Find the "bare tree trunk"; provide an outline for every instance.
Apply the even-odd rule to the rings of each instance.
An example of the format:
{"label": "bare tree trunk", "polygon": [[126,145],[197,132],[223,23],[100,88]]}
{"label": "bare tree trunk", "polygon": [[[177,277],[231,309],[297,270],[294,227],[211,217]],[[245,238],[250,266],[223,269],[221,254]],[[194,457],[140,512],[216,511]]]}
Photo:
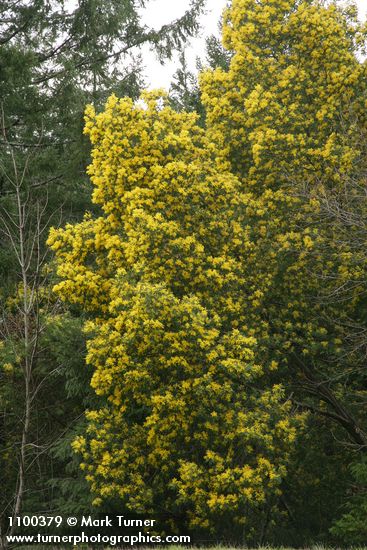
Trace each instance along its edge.
{"label": "bare tree trunk", "polygon": [[24,356],[24,363],[25,401],[25,407],[22,434],[20,452],[19,471],[19,475],[17,487],[15,495],[15,503],[13,511],[13,520],[10,534],[13,533],[15,526],[15,518],[20,514],[22,501],[24,492],[27,454],[28,433],[30,424],[31,404],[31,391],[30,387],[32,367],[32,357],[29,356],[30,350],[30,314],[33,308],[33,303],[29,300],[28,291],[29,287],[25,254],[25,237],[24,233],[25,227],[25,212],[26,204],[22,204],[21,191],[21,186],[23,182],[19,180],[14,154],[12,154],[15,179],[15,188],[17,200],[17,211],[19,234],[19,251],[18,260],[20,265],[23,288],[23,312]]}
{"label": "bare tree trunk", "polygon": [[[17,338],[23,342],[23,351],[21,359],[21,365],[23,376],[23,395],[24,399],[19,438],[19,447],[15,454],[18,466],[17,480],[13,498],[3,513],[8,517],[13,517],[12,525],[4,533],[0,533],[0,542],[3,549],[7,547],[6,536],[14,533],[16,526],[15,518],[21,514],[26,487],[30,447],[35,448],[40,447],[30,440],[30,431],[32,420],[33,403],[41,383],[37,387],[33,387],[33,375],[36,364],[39,337],[43,329],[40,319],[39,290],[43,283],[41,270],[46,259],[47,252],[41,253],[41,237],[48,226],[48,220],[43,224],[48,201],[47,192],[43,194],[42,203],[32,195],[26,180],[32,153],[27,153],[23,158],[23,165],[20,171],[17,165],[17,159],[13,147],[7,140],[5,129],[3,133],[4,141],[7,145],[12,166],[11,174],[1,166],[2,173],[12,188],[13,203],[14,209],[10,211],[0,206],[0,231],[9,244],[19,269],[19,291],[21,291],[21,302],[17,305],[19,317],[21,321],[17,333]],[[11,336],[12,329],[8,329],[5,321],[5,329],[1,328],[2,336],[6,338]],[[3,129],[5,127],[3,115]]]}

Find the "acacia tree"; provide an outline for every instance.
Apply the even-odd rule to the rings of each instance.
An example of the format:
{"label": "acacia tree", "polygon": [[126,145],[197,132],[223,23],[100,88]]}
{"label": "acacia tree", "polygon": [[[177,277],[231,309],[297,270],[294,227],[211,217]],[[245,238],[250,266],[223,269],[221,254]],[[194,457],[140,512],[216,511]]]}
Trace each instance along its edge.
{"label": "acacia tree", "polygon": [[[105,215],[51,234],[49,241],[56,253],[60,283],[56,289],[64,300],[74,300],[92,315],[88,361],[95,369],[92,385],[105,398],[106,408],[90,412],[88,433],[74,443],[83,455],[87,476],[99,500],[116,494],[134,510],[154,510],[164,497],[205,527],[229,510],[238,520],[243,513],[248,521],[254,501],[265,503],[263,534],[276,496],[290,517],[293,511],[279,489],[269,490],[267,479],[284,480],[285,464],[273,450],[278,425],[286,426],[282,445],[294,437],[290,409],[281,407],[281,394],[274,400],[275,383],[282,383],[296,408],[332,422],[344,443],[361,452],[366,448],[365,420],[358,401],[349,399],[350,384],[355,395],[363,390],[365,381],[359,370],[351,383],[356,355],[343,353],[351,341],[350,320],[360,325],[364,300],[365,256],[359,240],[345,238],[346,227],[329,207],[342,204],[343,191],[349,195],[344,204],[357,204],[357,196],[345,182],[353,181],[364,160],[357,136],[364,135],[365,67],[357,56],[366,39],[353,8],[344,9],[315,0],[234,0],[224,16],[224,46],[232,52],[224,66],[201,74],[201,96],[207,116],[203,137],[187,114],[173,115],[170,110],[150,103],[147,111],[112,97],[101,116],[88,111],[86,130],[95,146],[90,171],[95,188],[93,199],[102,206]],[[211,386],[201,393],[196,369],[204,369],[206,381],[208,357],[201,356],[206,344],[215,362],[213,372],[230,392],[223,402],[218,394],[212,401],[224,431],[212,429],[211,412],[204,397],[214,391]],[[210,319],[203,337],[191,312],[177,314],[178,302],[193,294]],[[236,356],[241,344],[227,337],[234,329],[247,343],[247,355]],[[205,343],[213,328],[223,340],[221,352]],[[186,361],[189,376],[177,387],[177,376]],[[262,444],[245,441],[249,431],[263,436]],[[188,408],[183,394],[184,382],[193,394]],[[314,447],[331,444],[321,431]],[[264,395],[273,403],[258,425],[264,409]],[[257,366],[247,379],[246,357]],[[241,359],[243,366],[234,379],[231,367]],[[268,475],[260,467],[260,457],[271,464]],[[190,413],[195,402],[204,426]],[[170,357],[176,350],[187,349],[183,358]],[[170,439],[182,435],[179,451]],[[181,330],[185,335],[190,344],[175,339]],[[355,237],[359,231],[355,218],[351,225]],[[198,158],[203,170],[191,171]],[[241,485],[254,465],[247,486]],[[185,452],[194,453],[196,460],[189,460]],[[348,300],[331,299],[344,293]],[[198,455],[196,438],[203,442]],[[240,459],[241,477],[235,476]],[[188,419],[180,419],[186,406]],[[160,475],[148,467],[160,467]],[[310,429],[316,429],[310,414]],[[125,435],[121,443],[115,434]],[[176,391],[167,390],[167,381]]]}
{"label": "acacia tree", "polygon": [[295,425],[280,386],[266,383],[267,375],[276,364],[258,364],[253,360],[258,343],[245,323],[244,302],[250,293],[256,301],[256,293],[242,276],[242,265],[247,255],[246,197],[241,194],[239,180],[230,173],[218,170],[215,150],[197,124],[197,114],[177,113],[151,96],[145,94],[146,108],[126,99],[110,98],[103,113],[97,115],[89,106],[86,117],[86,130],[93,144],[92,163],[88,170],[94,184],[93,200],[102,206],[103,215],[96,219],[87,216],[83,223],[51,232],[48,243],[55,252],[60,282],[54,289],[64,300],[81,305],[92,316],[86,327],[90,335],[87,360],[93,367],[92,387],[103,399],[103,406],[87,413],[88,431],[75,440],[74,448],[82,453],[84,467],[97,503],[117,496],[131,511],[167,515],[173,522],[214,530],[219,519],[234,519],[251,534],[251,509],[265,509],[278,493],[295,432]]}

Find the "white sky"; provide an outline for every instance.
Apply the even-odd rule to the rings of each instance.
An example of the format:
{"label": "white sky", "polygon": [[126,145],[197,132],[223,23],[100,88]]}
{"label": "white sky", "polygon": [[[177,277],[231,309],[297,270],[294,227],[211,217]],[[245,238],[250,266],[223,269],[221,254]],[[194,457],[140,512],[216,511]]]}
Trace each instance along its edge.
{"label": "white sky", "polygon": [[[191,44],[187,46],[186,51],[187,60],[191,69],[195,71],[195,61],[197,56],[205,58],[205,38],[213,34],[219,35],[218,30],[218,23],[222,12],[227,3],[227,0],[207,0],[206,7],[206,14],[201,17],[201,24],[202,30],[199,37],[191,40]],[[143,13],[143,19],[146,24],[152,27],[157,28],[174,20],[181,16],[189,6],[189,0],[151,0],[147,6]],[[146,79],[147,87],[152,88],[164,87],[168,89],[170,85],[171,79],[177,68],[177,54],[171,62],[165,62],[164,67],[159,63],[154,53],[145,48],[142,52],[144,62],[146,69]],[[357,2],[361,17],[365,17],[367,13],[367,0],[357,0]]]}
{"label": "white sky", "polygon": [[[201,57],[205,57],[205,38],[213,34],[219,35],[218,28],[219,20],[223,10],[227,3],[227,0],[207,0],[206,5],[206,14],[202,16],[200,20],[202,29],[199,37],[192,39],[190,44],[186,48],[186,55],[190,68],[195,69],[195,61],[197,56]],[[169,23],[183,15],[188,8],[190,3],[189,0],[151,0],[147,5],[143,13],[143,20],[146,24],[155,28],[159,28],[163,25]],[[148,87],[154,88],[161,87],[169,88],[172,76],[176,71],[178,63],[178,55],[176,55],[172,61],[165,62],[163,67],[157,60],[156,55],[147,48],[142,51],[143,57],[143,61],[146,67],[146,78]]]}

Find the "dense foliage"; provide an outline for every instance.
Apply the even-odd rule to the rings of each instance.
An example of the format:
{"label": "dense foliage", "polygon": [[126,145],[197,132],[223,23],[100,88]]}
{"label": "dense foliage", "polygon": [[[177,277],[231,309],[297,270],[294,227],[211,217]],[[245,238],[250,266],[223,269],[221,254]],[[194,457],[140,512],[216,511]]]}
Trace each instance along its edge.
{"label": "dense foliage", "polygon": [[[104,69],[90,66],[96,49],[108,48],[111,40],[121,49],[121,27],[111,24],[85,39],[92,47],[81,66],[80,13],[70,40],[60,45],[50,79],[57,83],[67,67],[87,67],[82,98],[93,101],[86,109],[84,133],[91,141],[91,161],[87,170],[93,188],[89,205],[84,184],[72,190],[78,210],[88,212],[49,232],[48,244],[55,254],[53,264],[35,265],[33,278],[28,278],[27,257],[6,252],[1,266],[5,274],[7,327],[15,327],[18,311],[28,312],[32,296],[27,281],[37,280],[37,318],[46,329],[37,338],[37,365],[30,380],[26,377],[33,340],[28,337],[25,353],[20,331],[13,328],[0,351],[3,361],[2,376],[6,382],[0,396],[3,408],[19,416],[26,405],[13,403],[15,390],[41,387],[39,401],[48,418],[45,443],[57,417],[72,423],[50,452],[58,473],[47,478],[51,505],[62,510],[110,509],[159,517],[161,525],[175,531],[187,530],[206,540],[303,545],[313,542],[362,543],[365,537],[367,424],[366,419],[366,194],[366,28],[357,19],[356,6],[320,0],[232,0],[223,16],[223,48],[212,38],[208,43],[208,66],[195,84],[183,58],[169,97],[162,91],[138,93],[136,70],[129,81],[133,88],[124,91],[101,78],[113,79],[108,57],[97,56]],[[11,420],[2,457],[7,500],[13,491],[9,446],[20,440]],[[6,210],[30,228],[40,212],[33,201],[33,214],[26,218],[6,192]],[[54,175],[53,155],[39,156],[31,176],[45,167]],[[129,11],[122,14],[143,39],[158,40],[158,36],[144,32]],[[40,87],[28,87],[27,109],[39,101]],[[69,80],[75,93],[81,93],[83,79],[73,70]],[[15,292],[11,282],[19,263],[24,285]],[[52,413],[46,393],[52,390],[61,406]],[[64,135],[71,131],[71,121],[59,118],[58,129]],[[29,80],[30,62],[11,77]],[[32,47],[39,56],[45,45],[41,34]],[[184,19],[178,27],[191,32],[194,19]],[[41,424],[30,413],[28,434]],[[19,160],[18,153],[5,156],[4,167]],[[20,195],[16,175],[11,179],[15,197]],[[63,365],[64,371],[48,371],[50,363]],[[42,32],[58,40],[48,23]],[[77,150],[86,160],[88,148],[85,143]],[[64,497],[70,490],[76,496],[73,505]],[[52,116],[45,137],[54,136]],[[100,107],[107,90],[116,92]],[[169,35],[168,48],[181,35]],[[80,9],[88,21],[98,19]],[[50,460],[41,467],[47,477]],[[28,138],[36,135],[26,123]]]}
{"label": "dense foliage", "polygon": [[215,152],[196,123],[196,116],[177,113],[148,96],[143,96],[148,107],[134,105],[131,100],[110,98],[103,113],[96,116],[92,108],[87,111],[86,130],[94,145],[89,173],[95,185],[93,200],[102,205],[104,216],[51,233],[49,243],[56,252],[59,264],[58,273],[64,280],[54,288],[63,297],[81,305],[95,318],[86,325],[93,337],[89,340],[87,360],[94,368],[92,383],[96,393],[105,397],[103,408],[88,412],[88,436],[77,439],[73,446],[83,452],[83,464],[98,500],[118,495],[129,509],[153,514],[164,497],[165,510],[186,510],[191,524],[212,528],[221,516],[245,521],[250,506],[257,506],[278,492],[290,446],[295,436],[294,423],[289,413],[290,404],[282,404],[283,392],[277,385],[267,387],[264,375],[277,365],[256,365],[254,353],[256,342],[251,329],[244,327],[248,283],[242,275],[242,266],[246,259],[246,216],[239,179],[217,168]]}

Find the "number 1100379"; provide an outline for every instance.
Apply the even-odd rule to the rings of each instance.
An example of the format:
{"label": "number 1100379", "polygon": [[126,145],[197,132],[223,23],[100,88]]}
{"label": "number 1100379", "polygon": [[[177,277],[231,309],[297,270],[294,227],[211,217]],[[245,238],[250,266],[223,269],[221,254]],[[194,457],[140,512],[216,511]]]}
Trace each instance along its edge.
{"label": "number 1100379", "polygon": [[42,516],[44,515],[36,516],[27,516],[23,516],[9,517],[9,521],[10,527],[16,526],[17,527],[45,527],[54,526],[59,527],[62,525],[63,519],[61,516]]}

